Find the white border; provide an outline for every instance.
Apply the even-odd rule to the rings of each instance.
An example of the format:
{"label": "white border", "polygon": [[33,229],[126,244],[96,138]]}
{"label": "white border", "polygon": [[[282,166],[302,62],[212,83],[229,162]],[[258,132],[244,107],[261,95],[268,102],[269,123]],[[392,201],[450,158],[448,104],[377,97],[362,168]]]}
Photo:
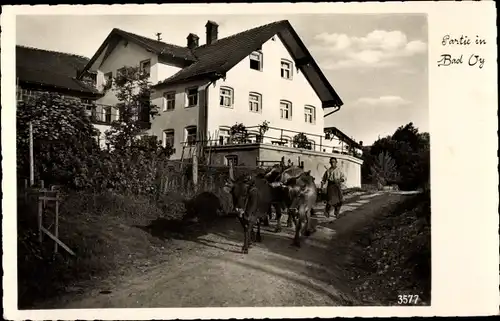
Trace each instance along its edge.
{"label": "white border", "polygon": [[[99,5],[17,6],[4,6],[1,18],[2,121],[3,219],[4,317],[10,319],[137,319],[214,318],[283,318],[357,316],[423,316],[486,315],[497,314],[499,305],[498,207],[497,108],[498,104],[497,85],[495,3],[490,1],[482,2],[421,2],[354,3],[240,4]],[[15,159],[15,14],[93,15],[154,14],[207,14],[208,11],[224,14],[370,13],[427,13],[429,29],[429,83],[432,189],[432,307],[376,307],[260,308],[101,309],[71,310],[17,311],[16,236],[15,210],[16,206]],[[476,52],[487,58],[483,70],[463,66],[438,68],[436,64],[440,53],[469,54]],[[480,48],[475,47],[443,49],[439,44],[443,34],[482,36],[490,43]]]}

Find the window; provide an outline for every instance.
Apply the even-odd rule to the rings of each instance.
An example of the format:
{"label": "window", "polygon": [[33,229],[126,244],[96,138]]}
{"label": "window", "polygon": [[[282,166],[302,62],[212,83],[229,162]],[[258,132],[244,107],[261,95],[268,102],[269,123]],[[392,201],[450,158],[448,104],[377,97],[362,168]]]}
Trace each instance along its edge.
{"label": "window", "polygon": [[126,69],[127,68],[123,67],[117,70],[117,76],[120,76],[125,74]]}
{"label": "window", "polygon": [[163,95],[163,111],[175,110],[175,92],[165,92]]}
{"label": "window", "polygon": [[111,123],[112,119],[112,110],[111,106],[107,106],[103,107],[103,108],[105,120],[106,123]]}
{"label": "window", "polygon": [[197,134],[197,127],[195,126],[188,126],[190,127],[186,127],[186,137],[185,141],[187,142],[187,145],[191,146],[196,144]]}
{"label": "window", "polygon": [[196,87],[188,89],[186,94],[187,96],[187,106],[185,107],[190,107],[197,106],[198,104],[198,89],[199,88]]}
{"label": "window", "polygon": [[250,54],[250,68],[256,70],[261,71],[262,69],[262,52],[258,51],[254,51],[254,52]]}
{"label": "window", "polygon": [[287,101],[281,100],[280,103],[280,118],[289,120],[291,119],[292,111],[292,105],[291,103]]}
{"label": "window", "polygon": [[305,106],[304,108],[305,122],[308,123],[314,124],[315,122],[315,108],[311,106]]}
{"label": "window", "polygon": [[262,97],[260,94],[256,93],[250,93],[249,96],[249,110],[252,112],[261,112],[262,108]]}
{"label": "window", "polygon": [[163,132],[163,147],[167,147],[168,146],[172,148],[173,148],[174,144],[174,141],[175,133],[173,129],[168,129]]}
{"label": "window", "polygon": [[315,141],[311,140],[309,140],[309,147],[308,149],[315,151],[316,145]]}
{"label": "window", "polygon": [[225,128],[220,128],[219,131],[219,145],[223,145],[229,143],[230,139],[230,133],[229,129]]}
{"label": "window", "polygon": [[104,74],[104,87],[107,88],[111,88],[111,87],[113,80],[113,76],[112,72],[109,72]]}
{"label": "window", "polygon": [[149,78],[150,74],[151,64],[150,59],[139,62],[141,63],[140,64],[140,68],[142,72],[144,72]]}
{"label": "window", "polygon": [[228,155],[226,156],[225,157],[226,161],[226,165],[228,166],[232,163],[233,166],[237,166],[238,164],[238,156],[236,155]]}
{"label": "window", "polygon": [[233,91],[231,88],[227,87],[221,87],[220,90],[220,106],[223,107],[232,108],[233,106]]}
{"label": "window", "polygon": [[282,59],[281,62],[281,77],[285,79],[292,79],[292,70],[293,70],[292,66],[292,62],[284,59]]}

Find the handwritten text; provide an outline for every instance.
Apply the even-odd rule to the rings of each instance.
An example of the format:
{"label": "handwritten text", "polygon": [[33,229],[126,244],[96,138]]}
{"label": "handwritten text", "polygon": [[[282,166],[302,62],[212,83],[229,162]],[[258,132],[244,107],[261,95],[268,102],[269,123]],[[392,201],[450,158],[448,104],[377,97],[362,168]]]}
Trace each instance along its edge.
{"label": "handwritten text", "polygon": [[[476,35],[475,39],[472,39],[466,35],[462,35],[458,37],[453,37],[447,34],[448,35],[443,36],[441,43],[442,47],[466,47],[474,45],[481,46],[486,44],[486,40],[482,38],[478,35]],[[440,58],[437,62],[438,67],[443,66],[448,66],[459,65],[464,64],[464,54],[460,54],[454,55],[448,53],[440,54]],[[475,66],[482,70],[485,63],[485,58],[475,53],[470,54],[466,54],[466,59],[465,63],[469,66]]]}

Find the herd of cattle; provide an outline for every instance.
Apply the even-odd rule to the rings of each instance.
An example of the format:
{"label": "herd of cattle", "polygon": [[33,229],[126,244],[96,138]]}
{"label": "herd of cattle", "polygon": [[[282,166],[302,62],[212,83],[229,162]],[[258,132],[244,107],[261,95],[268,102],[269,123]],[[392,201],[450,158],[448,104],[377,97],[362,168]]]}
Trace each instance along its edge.
{"label": "herd of cattle", "polygon": [[[244,241],[241,253],[247,254],[252,242],[261,242],[260,228],[261,224],[268,226],[272,214],[271,210],[273,206],[276,213],[276,232],[281,231],[281,216],[283,211],[287,209],[288,215],[287,226],[292,227],[292,220],[295,226],[295,235],[292,243],[299,248],[301,235],[309,236],[311,232],[310,218],[314,213],[314,207],[318,197],[318,193],[314,178],[309,171],[305,171],[301,168],[293,165],[286,167],[282,164],[276,164],[269,170],[251,175],[244,175],[235,179],[232,169],[230,171],[230,179],[225,182],[224,191],[231,195],[234,209],[243,228],[244,234]],[[257,229],[256,235],[253,229],[255,225]]]}

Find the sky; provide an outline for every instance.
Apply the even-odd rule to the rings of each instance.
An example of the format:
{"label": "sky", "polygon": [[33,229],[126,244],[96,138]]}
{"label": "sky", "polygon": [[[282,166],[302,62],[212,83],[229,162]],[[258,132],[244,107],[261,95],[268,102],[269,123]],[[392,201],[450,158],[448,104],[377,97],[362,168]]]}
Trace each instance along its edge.
{"label": "sky", "polygon": [[371,145],[377,138],[392,134],[398,127],[411,122],[421,131],[429,131],[427,24],[427,16],[423,14],[370,14],[244,15],[178,15],[92,15],[65,16],[59,15],[17,16],[16,27],[16,44],[51,50],[79,54],[90,58],[113,28],[118,28],[147,37],[156,38],[155,33],[160,32],[164,42],[185,46],[187,34],[194,33],[200,37],[200,44],[205,44],[205,26],[207,19],[219,23],[219,38],[274,21],[288,19],[344,103],[339,111],[325,118],[325,126],[334,126],[364,145]]}

